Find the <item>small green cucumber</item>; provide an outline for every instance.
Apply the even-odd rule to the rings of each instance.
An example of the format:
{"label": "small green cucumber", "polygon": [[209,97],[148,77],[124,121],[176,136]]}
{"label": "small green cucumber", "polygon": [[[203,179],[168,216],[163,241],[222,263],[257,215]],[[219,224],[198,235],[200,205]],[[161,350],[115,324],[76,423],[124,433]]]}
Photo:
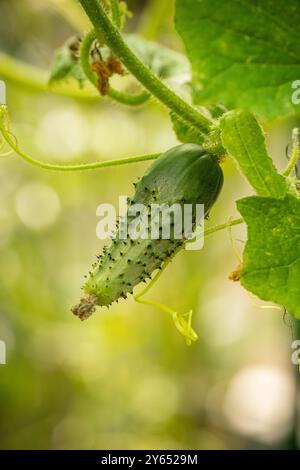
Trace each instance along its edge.
{"label": "small green cucumber", "polygon": [[[149,208],[154,204],[171,206],[178,203],[182,208],[186,204],[192,205],[193,209],[192,217],[193,231],[196,227],[196,216],[194,208],[197,204],[204,204],[204,216],[207,216],[210,210],[217,199],[223,184],[223,174],[217,157],[209,154],[200,146],[193,144],[183,144],[171,149],[162,155],[153,163],[145,174],[136,185],[134,197],[130,202],[128,209],[134,204],[142,204]],[[160,269],[162,264],[174,254],[175,250],[184,245],[186,238],[180,239],[172,232],[168,240],[160,236],[156,239],[151,239],[150,234],[148,237],[135,239],[131,238],[121,239],[119,227],[116,237],[112,242],[109,248],[105,248],[103,253],[99,257],[83,288],[85,295],[77,306],[72,309],[73,313],[83,320],[89,317],[95,310],[96,306],[109,306],[115,301],[133,293],[133,288],[141,282],[147,281],[155,270]],[[159,226],[159,235],[163,227]]]}

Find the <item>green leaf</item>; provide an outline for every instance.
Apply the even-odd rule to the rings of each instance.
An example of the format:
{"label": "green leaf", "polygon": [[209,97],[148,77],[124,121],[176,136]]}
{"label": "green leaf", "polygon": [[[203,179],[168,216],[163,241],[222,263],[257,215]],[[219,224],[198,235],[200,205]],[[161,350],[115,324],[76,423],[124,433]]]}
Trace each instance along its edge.
{"label": "green leaf", "polygon": [[292,83],[300,77],[300,13],[299,0],[176,0],[176,13],[175,20],[177,29],[183,40],[193,69],[193,94],[195,104],[207,104],[222,103],[229,108],[238,108],[252,111],[267,119],[298,112],[300,108],[291,102]]}
{"label": "green leaf", "polygon": [[49,82],[52,83],[65,79],[69,74],[73,66],[73,61],[70,56],[69,51],[65,47],[58,49],[55,53],[54,60],[51,69]]}
{"label": "green leaf", "polygon": [[174,51],[157,43],[145,40],[141,37],[136,35],[127,35],[124,38],[129,46],[142,62],[146,65],[157,75],[163,80],[167,82],[170,86],[185,95],[186,99],[191,100],[191,96],[189,84],[191,80],[191,70],[189,62],[184,55]]}
{"label": "green leaf", "polygon": [[244,262],[241,274],[241,284],[248,290],[263,300],[275,302],[284,306],[297,317],[300,318],[300,200],[296,195],[288,194],[284,199],[264,198],[254,196],[242,199],[237,203],[238,209],[248,226],[248,239],[244,253]]}
{"label": "green leaf", "polygon": [[65,80],[69,78],[73,78],[82,84],[85,79],[85,77],[80,64],[70,47],[74,42],[74,38],[71,38],[60,48],[55,51],[54,61],[53,62],[50,73],[49,84],[53,84],[57,82]]}
{"label": "green leaf", "polygon": [[265,138],[261,127],[253,115],[246,112],[231,112],[226,114],[221,118],[220,125],[223,144],[226,149],[238,164],[242,172],[256,192],[260,196],[279,198],[284,197],[289,187],[289,185],[286,178],[278,173],[268,152],[266,146]]}

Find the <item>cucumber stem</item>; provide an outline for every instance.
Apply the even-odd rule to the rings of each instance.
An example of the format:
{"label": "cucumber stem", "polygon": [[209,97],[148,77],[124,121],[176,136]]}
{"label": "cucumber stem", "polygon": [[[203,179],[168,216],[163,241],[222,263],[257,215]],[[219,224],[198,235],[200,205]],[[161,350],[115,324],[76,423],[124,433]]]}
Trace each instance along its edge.
{"label": "cucumber stem", "polygon": [[118,29],[114,25],[106,13],[102,4],[96,0],[79,0],[79,1],[94,27],[97,36],[99,40],[104,39],[106,44],[117,57],[121,60],[124,65],[139,82],[151,93],[168,108],[172,110],[184,119],[200,129],[203,133],[208,134],[213,124],[211,120],[206,117],[194,107],[190,105],[175,93],[156,76],[147,66],[143,64],[127,45]]}

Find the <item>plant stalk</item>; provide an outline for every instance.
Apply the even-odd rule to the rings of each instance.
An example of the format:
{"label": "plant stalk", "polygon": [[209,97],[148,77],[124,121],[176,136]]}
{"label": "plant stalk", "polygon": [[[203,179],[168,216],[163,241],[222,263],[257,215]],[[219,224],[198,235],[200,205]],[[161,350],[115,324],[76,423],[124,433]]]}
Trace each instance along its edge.
{"label": "plant stalk", "polygon": [[168,108],[172,110],[188,122],[189,122],[206,134],[210,132],[211,126],[213,125],[212,121],[203,115],[195,108],[186,102],[175,93],[156,76],[147,66],[143,64],[127,45],[118,29],[114,25],[106,13],[102,4],[96,0],[79,0],[79,1],[93,25],[99,40],[104,39],[107,45],[111,50],[122,62],[129,71],[148,91]]}

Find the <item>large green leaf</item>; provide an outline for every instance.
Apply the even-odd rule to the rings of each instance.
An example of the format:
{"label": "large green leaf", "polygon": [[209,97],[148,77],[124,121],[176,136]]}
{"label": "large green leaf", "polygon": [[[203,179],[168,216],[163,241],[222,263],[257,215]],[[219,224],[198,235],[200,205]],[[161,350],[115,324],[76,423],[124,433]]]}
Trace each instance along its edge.
{"label": "large green leaf", "polygon": [[193,70],[194,104],[212,104],[220,102],[230,108],[239,108],[253,111],[265,118],[271,118],[299,111],[300,107],[291,103],[292,83],[300,77],[300,0],[176,0],[176,27],[184,42]]}
{"label": "large green leaf", "polygon": [[237,162],[242,172],[256,192],[260,196],[279,198],[284,197],[289,187],[287,179],[278,173],[271,158],[268,153],[264,136],[262,129],[253,115],[247,112],[230,112],[223,116],[220,123],[223,144],[226,149]]}
{"label": "large green leaf", "polygon": [[248,226],[248,239],[244,253],[244,262],[241,274],[241,282],[243,286],[263,300],[270,301],[283,305],[296,316],[300,319],[300,200],[296,195],[288,194],[284,199],[264,198],[255,196],[242,199],[237,204],[240,212]]}

